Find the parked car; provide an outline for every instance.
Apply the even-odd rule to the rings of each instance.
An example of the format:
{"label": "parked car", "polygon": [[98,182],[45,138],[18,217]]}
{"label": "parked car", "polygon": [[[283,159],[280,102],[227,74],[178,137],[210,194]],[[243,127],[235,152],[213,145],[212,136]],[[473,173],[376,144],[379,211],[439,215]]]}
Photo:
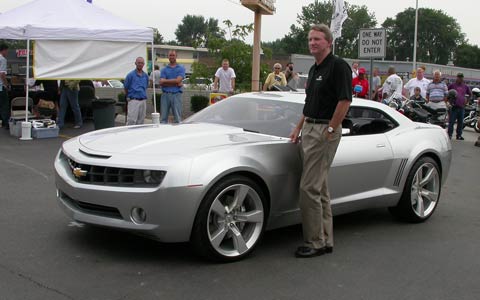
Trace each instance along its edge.
{"label": "parked car", "polygon": [[208,90],[212,90],[213,85],[213,81],[209,78],[197,77],[199,78],[185,78],[183,81],[183,85],[184,89]]}
{"label": "parked car", "polygon": [[[301,117],[305,95],[300,93],[278,92],[237,94],[206,108],[179,124],[154,124],[120,127],[90,132],[64,142],[55,160],[57,194],[60,205],[69,216],[79,222],[127,230],[165,242],[181,242],[190,241],[199,253],[213,260],[230,261],[243,258],[254,250],[266,230],[299,223],[298,189],[302,168],[300,145],[291,142],[288,136]],[[392,213],[410,222],[423,222],[432,216],[439,200],[442,183],[447,179],[451,158],[451,144],[445,131],[438,126],[422,123],[415,123],[388,106],[372,101],[354,99],[343,125],[342,138],[329,175],[332,208],[335,215],[375,207],[389,207]]]}

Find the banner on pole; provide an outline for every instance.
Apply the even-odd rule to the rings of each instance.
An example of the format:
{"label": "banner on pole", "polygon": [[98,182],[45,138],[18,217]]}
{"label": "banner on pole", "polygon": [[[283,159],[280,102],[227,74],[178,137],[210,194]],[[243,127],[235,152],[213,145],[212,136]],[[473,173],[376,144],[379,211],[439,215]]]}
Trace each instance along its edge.
{"label": "banner on pole", "polygon": [[341,37],[342,27],[343,23],[348,17],[347,9],[343,0],[333,0],[333,11],[331,21],[330,29],[332,33],[333,37],[333,41],[334,40],[338,38]]}

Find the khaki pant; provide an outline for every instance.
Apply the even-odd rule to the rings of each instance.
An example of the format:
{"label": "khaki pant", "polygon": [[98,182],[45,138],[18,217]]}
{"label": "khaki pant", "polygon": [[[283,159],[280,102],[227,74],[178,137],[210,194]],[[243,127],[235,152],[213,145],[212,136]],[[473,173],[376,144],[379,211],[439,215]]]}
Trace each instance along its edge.
{"label": "khaki pant", "polygon": [[299,204],[301,211],[303,229],[303,233],[305,246],[316,248],[321,248],[325,246],[333,247],[333,230],[332,213],[330,205],[330,197],[328,187],[328,172],[333,160],[341,138],[341,126],[335,129],[329,141],[327,138],[327,124],[313,124],[305,122],[302,131],[302,147],[304,156],[303,165],[303,171],[300,184],[300,200]]}
{"label": "khaki pant", "polygon": [[128,125],[135,125],[144,124],[144,120],[146,115],[146,100],[137,100],[133,99],[128,101],[127,126]]}

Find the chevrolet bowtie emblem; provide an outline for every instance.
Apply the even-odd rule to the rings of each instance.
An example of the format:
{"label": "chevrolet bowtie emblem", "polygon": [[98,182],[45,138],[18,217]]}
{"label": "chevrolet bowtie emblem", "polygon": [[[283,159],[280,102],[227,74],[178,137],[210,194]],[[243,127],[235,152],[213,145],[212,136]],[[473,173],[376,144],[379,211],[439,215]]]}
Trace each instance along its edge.
{"label": "chevrolet bowtie emblem", "polygon": [[87,171],[85,170],[80,169],[82,168],[77,167],[73,169],[73,175],[78,179],[82,178],[80,177],[85,177],[87,175]]}

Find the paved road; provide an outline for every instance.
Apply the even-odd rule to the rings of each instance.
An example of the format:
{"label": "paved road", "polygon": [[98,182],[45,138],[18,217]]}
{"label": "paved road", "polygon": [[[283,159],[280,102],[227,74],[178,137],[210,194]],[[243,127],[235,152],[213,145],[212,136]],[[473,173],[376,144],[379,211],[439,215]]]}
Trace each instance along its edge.
{"label": "paved road", "polygon": [[[477,135],[471,131],[465,133],[466,141],[452,141],[454,150],[453,165],[436,213],[427,223],[414,225],[393,220],[384,208],[335,217],[336,248],[334,254],[305,260],[293,258],[293,252],[301,240],[301,226],[295,226],[268,232],[255,253],[244,261],[228,264],[212,264],[200,260],[191,253],[188,244],[162,244],[126,233],[76,224],[67,218],[56,204],[52,161],[64,138],[27,141],[19,141],[0,128],[0,300],[33,299],[63,300],[68,299],[253,299],[480,299],[480,184],[480,148],[472,146]],[[61,132],[66,136],[72,136],[81,132],[72,129]],[[92,129],[90,123],[81,130]]]}

